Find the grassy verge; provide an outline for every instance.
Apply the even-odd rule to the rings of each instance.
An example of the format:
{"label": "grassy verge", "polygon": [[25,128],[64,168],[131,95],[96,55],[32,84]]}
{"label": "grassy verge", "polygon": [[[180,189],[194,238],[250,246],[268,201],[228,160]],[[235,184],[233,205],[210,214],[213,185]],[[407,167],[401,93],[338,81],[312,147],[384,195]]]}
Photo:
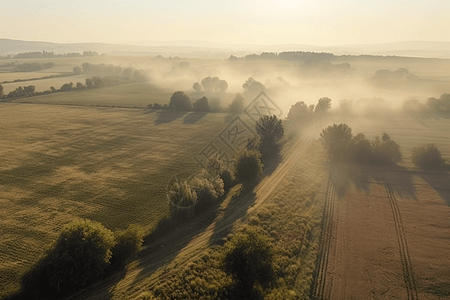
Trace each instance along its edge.
{"label": "grassy verge", "polygon": [[[159,281],[150,289],[155,296],[161,299],[233,299],[232,279],[222,271],[221,262],[224,250],[223,243],[231,238],[236,233],[252,228],[269,237],[276,251],[275,263],[278,281],[276,287],[265,295],[265,299],[308,299],[314,270],[321,228],[320,227],[325,194],[324,193],[327,177],[322,164],[324,155],[318,142],[314,142],[291,170],[273,197],[258,208],[247,215],[235,224],[231,232],[222,240],[217,241],[194,260],[174,271],[178,263],[174,261],[155,275],[170,274]],[[223,202],[222,208],[226,214],[228,202],[244,201],[249,195],[241,195]]]}

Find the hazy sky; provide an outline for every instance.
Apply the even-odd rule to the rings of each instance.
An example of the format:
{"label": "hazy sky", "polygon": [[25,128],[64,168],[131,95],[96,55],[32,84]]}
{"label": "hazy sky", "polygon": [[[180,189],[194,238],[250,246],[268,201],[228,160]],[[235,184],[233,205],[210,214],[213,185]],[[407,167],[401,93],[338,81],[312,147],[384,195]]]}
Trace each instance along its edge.
{"label": "hazy sky", "polygon": [[262,0],[256,1],[234,0],[210,1],[196,0],[175,0],[153,1],[130,0],[126,1],[110,0],[2,0],[0,23],[0,38],[4,38],[58,42],[92,42],[129,43],[144,41],[163,41],[194,40],[236,44],[273,44],[288,43],[322,45],[336,45],[366,43],[376,43],[419,40],[426,41],[450,41],[450,0],[280,0],[276,1]]}

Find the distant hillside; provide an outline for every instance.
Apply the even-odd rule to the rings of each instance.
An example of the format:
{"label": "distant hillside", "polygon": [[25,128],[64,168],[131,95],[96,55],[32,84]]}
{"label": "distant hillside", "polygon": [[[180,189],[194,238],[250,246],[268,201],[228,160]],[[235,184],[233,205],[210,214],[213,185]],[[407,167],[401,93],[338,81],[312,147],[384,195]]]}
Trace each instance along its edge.
{"label": "distant hillside", "polygon": [[55,43],[35,41],[26,41],[7,39],[0,39],[0,55],[14,54],[26,52],[43,51],[52,51],[56,54],[90,51],[96,51],[101,54],[102,53],[121,55],[133,54],[136,55],[150,55],[177,56],[189,58],[227,58],[231,55],[242,56],[253,53],[270,52],[297,51],[330,52],[339,55],[390,55],[416,57],[439,58],[450,58],[450,42],[432,42],[416,41],[380,44],[369,44],[334,46],[318,46],[302,44],[283,44],[275,45],[225,44],[202,41],[141,42],[135,42],[136,45],[97,43]]}

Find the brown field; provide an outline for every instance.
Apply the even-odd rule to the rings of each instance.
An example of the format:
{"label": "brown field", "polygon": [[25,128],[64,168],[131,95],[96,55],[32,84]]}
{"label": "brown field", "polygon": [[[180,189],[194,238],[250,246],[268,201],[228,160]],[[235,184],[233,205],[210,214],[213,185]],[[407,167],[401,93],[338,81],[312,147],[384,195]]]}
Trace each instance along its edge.
{"label": "brown field", "polygon": [[23,104],[2,104],[0,112],[0,158],[0,200],[2,207],[0,214],[0,292],[0,296],[17,288],[20,274],[39,258],[48,244],[56,237],[63,226],[76,218],[85,218],[101,222],[110,229],[122,229],[133,223],[137,223],[149,230],[167,213],[166,186],[172,176],[183,171],[197,169],[193,157],[227,125],[226,114],[204,114],[168,112],[128,109],[95,108]]}
{"label": "brown field", "polygon": [[[314,294],[317,299],[448,299],[450,295],[450,273],[448,267],[450,260],[450,231],[448,223],[450,216],[450,173],[446,171],[419,171],[412,168],[410,162],[405,162],[403,166],[384,168],[353,167],[337,165],[331,167],[331,184],[327,199],[326,220],[318,274]],[[412,121],[402,120],[387,124],[381,123],[373,126],[372,132],[385,130],[397,139],[404,150],[426,142],[433,142],[438,145],[448,160],[448,121],[428,120],[417,124]]]}

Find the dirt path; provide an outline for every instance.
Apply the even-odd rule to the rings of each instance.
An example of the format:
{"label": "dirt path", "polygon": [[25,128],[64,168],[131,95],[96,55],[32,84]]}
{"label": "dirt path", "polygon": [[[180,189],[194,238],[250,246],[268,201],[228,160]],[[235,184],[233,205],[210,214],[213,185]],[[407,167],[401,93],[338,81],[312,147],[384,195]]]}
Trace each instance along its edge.
{"label": "dirt path", "polygon": [[[165,280],[195,258],[199,257],[206,248],[225,237],[230,232],[234,224],[263,204],[271,201],[271,197],[276,191],[280,184],[291,169],[295,161],[301,159],[313,140],[305,138],[296,142],[290,149],[282,162],[273,173],[263,179],[254,190],[254,193],[250,193],[245,197],[237,202],[231,201],[228,205],[214,220],[210,221],[204,219],[194,223],[190,223],[147,246],[144,250],[146,255],[136,262],[129,265],[126,270],[71,297],[68,299],[134,299],[142,292],[151,288],[155,283]],[[205,228],[204,224],[209,224]]]}

